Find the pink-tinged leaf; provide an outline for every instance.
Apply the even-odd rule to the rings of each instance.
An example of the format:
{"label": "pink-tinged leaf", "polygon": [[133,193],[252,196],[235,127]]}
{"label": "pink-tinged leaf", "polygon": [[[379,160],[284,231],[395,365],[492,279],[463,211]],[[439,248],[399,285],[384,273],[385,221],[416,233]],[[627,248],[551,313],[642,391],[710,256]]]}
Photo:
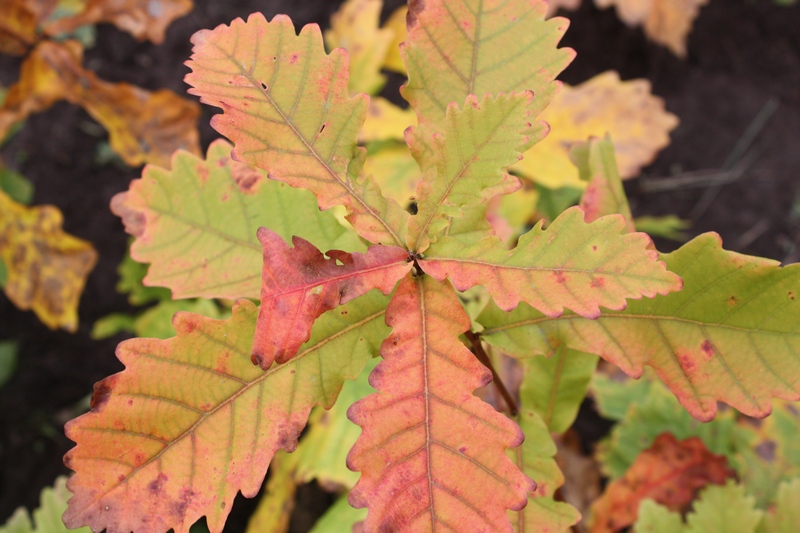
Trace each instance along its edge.
{"label": "pink-tinged leaf", "polygon": [[348,413],[349,418],[362,427],[362,433],[348,457],[348,466],[362,475],[348,498],[352,506],[369,508],[364,526],[366,531],[434,531],[453,530],[483,532],[512,531],[505,510],[522,508],[533,485],[505,454],[507,448],[520,445],[524,436],[516,424],[473,395],[473,391],[491,381],[491,374],[458,339],[470,326],[470,321],[451,286],[428,277],[415,278],[409,273],[400,283],[388,307],[386,321],[393,330],[380,349],[384,359],[371,374],[369,383],[379,391],[353,404]]}
{"label": "pink-tinged leaf", "polygon": [[234,157],[268,171],[270,178],[313,191],[322,209],[344,204],[349,212],[348,219],[362,236],[371,242],[403,245],[408,215],[395,201],[384,198],[375,182],[360,176],[366,151],[356,145],[357,136],[365,118],[369,98],[362,94],[351,98],[348,94],[348,58],[346,50],[337,49],[326,55],[318,25],[306,25],[297,36],[290,18],[279,14],[270,23],[258,12],[246,21],[235,19],[230,26],[222,25],[212,31],[202,30],[193,36],[193,58],[186,64],[194,71],[186,76],[186,82],[194,87],[188,91],[201,97],[202,102],[221,108],[225,113],[213,117],[212,126],[235,143]]}
{"label": "pink-tinged leaf", "polygon": [[558,317],[566,307],[584,317],[595,318],[600,315],[600,306],[616,310],[625,309],[626,300],[665,294],[681,289],[681,279],[667,270],[655,251],[647,250],[651,238],[641,233],[620,234],[626,223],[621,216],[613,215],[601,218],[591,223],[584,222],[584,212],[575,206],[564,212],[545,230],[541,222],[521,237],[516,247],[509,251],[497,237],[491,236],[472,243],[465,243],[456,238],[446,237],[433,245],[420,264],[425,272],[440,280],[449,278],[458,290],[463,291],[475,285],[485,286],[499,307],[507,311],[513,309],[522,301],[551,317]]}
{"label": "pink-tinged leaf", "polygon": [[528,107],[533,97],[530,91],[513,94],[487,95],[480,99],[468,95],[461,110],[454,102],[447,106],[445,134],[433,136],[431,145],[436,162],[435,171],[426,172],[417,189],[418,213],[410,219],[407,243],[411,249],[421,253],[448,227],[451,218],[464,216],[462,208],[484,203],[494,196],[511,192],[521,187],[519,180],[505,173],[508,166],[517,162],[531,142],[533,134],[528,118]]}
{"label": "pink-tinged leaf", "polygon": [[387,332],[383,322],[387,297],[374,292],[317,319],[312,337],[299,354],[286,365],[275,365],[266,372],[250,362],[250,350],[258,309],[245,299],[235,304],[230,320],[213,320],[190,313],[178,313],[173,321],[179,336],[168,340],[134,339],[121,343],[116,353],[127,369],[96,384],[90,412],[67,424],[66,433],[77,445],[65,455],[65,464],[77,472],[67,483],[73,495],[63,519],[70,529],[84,525],[109,533],[165,533],[172,528],[177,533],[187,533],[194,522],[206,515],[210,532],[220,533],[238,491],[251,498],[258,493],[272,456],[279,449],[292,451],[314,405],[332,406],[345,380],[357,377]]}
{"label": "pink-tinged leaf", "polygon": [[327,252],[328,259],[309,242],[299,237],[293,237],[294,248],[289,247],[279,235],[266,228],[259,228],[258,237],[263,247],[263,261],[261,303],[252,352],[252,361],[266,370],[275,362],[284,363],[295,355],[302,344],[309,339],[314,321],[325,312],[348,302],[375,288],[386,294],[390,293],[396,284],[413,266],[407,251],[401,248],[388,246],[372,246],[363,254],[357,253],[351,254],[335,250]]}
{"label": "pink-tinged leaf", "polygon": [[[532,91],[535,96],[530,106],[531,118],[535,118],[548,104],[561,85],[555,79],[575,56],[574,51],[566,48],[558,49],[557,45],[569,25],[567,19],[557,18],[545,21],[547,0],[411,0],[408,13],[408,39],[401,47],[401,54],[408,70],[409,80],[400,90],[419,116],[419,127],[412,128],[410,135],[412,151],[425,170],[435,162],[427,155],[432,134],[444,132],[447,106],[453,102],[460,104],[467,96]],[[546,124],[536,123],[532,142],[540,141],[547,133]]]}
{"label": "pink-tinged leaf", "polygon": [[702,234],[673,253],[661,255],[668,269],[681,276],[685,284],[681,291],[651,300],[631,301],[623,312],[604,312],[595,321],[569,314],[552,320],[528,306],[521,306],[509,315],[490,313],[480,317],[480,322],[486,327],[483,338],[504,350],[528,354],[549,353],[560,345],[601,356],[635,378],[641,377],[644,365],[651,366],[689,412],[698,420],[709,421],[717,414],[717,402],[722,401],[750,416],[763,417],[771,413],[771,398],[800,401],[800,265],[779,266],[776,261],[725,251],[717,234]]}

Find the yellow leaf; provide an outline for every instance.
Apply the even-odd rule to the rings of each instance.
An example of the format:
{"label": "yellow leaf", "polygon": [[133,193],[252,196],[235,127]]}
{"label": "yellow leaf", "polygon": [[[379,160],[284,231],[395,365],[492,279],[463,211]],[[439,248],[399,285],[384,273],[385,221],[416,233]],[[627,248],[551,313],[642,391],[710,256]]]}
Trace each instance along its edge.
{"label": "yellow leaf", "polygon": [[193,0],[89,0],[83,10],[75,15],[60,18],[46,25],[45,32],[50,35],[56,35],[73,31],[83,25],[104,22],[112,23],[120,29],[129,33],[140,41],[147,39],[154,43],[159,44],[163,42],[167,27],[176,19],[190,12],[193,7]]}
{"label": "yellow leaf", "polygon": [[594,0],[597,6],[603,8],[615,5],[619,18],[629,26],[636,26],[643,25],[646,35],[653,41],[669,48],[672,52],[681,57],[686,56],[686,39],[701,6],[707,4],[709,0]]}
{"label": "yellow leaf", "polygon": [[390,70],[406,75],[405,65],[400,55],[399,48],[399,44],[407,40],[407,36],[406,17],[408,10],[407,6],[401,6],[394,11],[384,24],[384,28],[394,31],[394,38],[389,47],[388,52],[383,65],[384,68]]}
{"label": "yellow leaf", "polygon": [[578,171],[569,158],[569,152],[576,143],[584,142],[591,137],[603,137],[608,133],[612,137],[620,174],[623,179],[635,177],[642,167],[650,163],[661,149],[669,144],[669,132],[677,126],[678,118],[665,110],[663,100],[650,94],[650,82],[640,79],[622,82],[615,71],[607,71],[575,87],[565,86],[540,117],[550,124],[550,132],[545,139],[527,151],[522,161],[516,165],[512,169],[546,187],[557,188],[566,186],[583,188],[587,184],[580,180]]}
{"label": "yellow leaf", "polygon": [[60,43],[45,41],[38,45],[24,61],[19,82],[10,88],[5,102],[0,111],[0,138],[4,136],[10,126],[33,112],[41,111],[62,98],[81,106],[108,130],[111,147],[131,166],[152,163],[167,166],[174,151],[181,148],[199,155],[199,137],[197,126],[200,112],[198,104],[180,97],[168,90],[163,90],[152,93],[126,83],[113,84],[101,80],[92,72],[81,67],[82,52],[80,45],[74,41]]}
{"label": "yellow leaf", "polygon": [[331,28],[325,32],[324,39],[328,48],[342,47],[348,50],[350,57],[350,79],[349,88],[351,93],[362,93],[374,94],[380,91],[385,82],[385,77],[379,72],[393,37],[393,30],[379,29],[379,20],[382,4],[382,0],[347,0],[331,18]]}
{"label": "yellow leaf", "polygon": [[417,124],[416,115],[412,108],[403,109],[380,97],[372,97],[369,106],[365,122],[359,134],[359,142],[363,143],[393,139],[401,142],[404,138],[404,132],[407,127]]}
{"label": "yellow leaf", "polygon": [[9,299],[19,308],[25,310],[32,309],[43,323],[53,329],[61,327],[69,331],[75,331],[77,327],[77,305],[87,277],[97,259],[97,254],[90,243],[62,232],[62,216],[59,210],[53,206],[27,207],[13,201],[0,190],[0,260],[6,265],[7,279],[4,290]]}
{"label": "yellow leaf", "polygon": [[384,196],[394,200],[402,206],[407,206],[410,199],[415,193],[417,183],[421,177],[419,167],[411,155],[406,145],[399,143],[393,146],[385,147],[368,157],[364,167],[365,174],[372,175],[379,185]]}

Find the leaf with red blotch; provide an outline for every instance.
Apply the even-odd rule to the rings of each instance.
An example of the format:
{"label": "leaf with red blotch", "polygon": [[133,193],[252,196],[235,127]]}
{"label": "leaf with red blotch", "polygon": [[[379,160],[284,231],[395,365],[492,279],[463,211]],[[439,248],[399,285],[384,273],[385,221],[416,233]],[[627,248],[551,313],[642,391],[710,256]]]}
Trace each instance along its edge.
{"label": "leaf with red blotch", "polygon": [[682,291],[651,300],[631,301],[623,312],[604,312],[594,321],[571,313],[552,319],[522,304],[508,316],[503,313],[488,313],[478,319],[486,328],[482,338],[502,349],[508,345],[516,345],[516,351],[526,349],[528,354],[549,353],[561,345],[597,355],[614,364],[631,377],[640,378],[644,365],[651,366],[692,415],[702,421],[712,420],[717,412],[717,401],[723,401],[749,416],[766,417],[771,411],[771,398],[795,401],[800,397],[800,265],[780,266],[776,261],[725,251],[718,235],[710,233],[697,237],[673,253],[661,255],[668,269],[680,275],[684,282]]}
{"label": "leaf with red blotch", "polygon": [[230,320],[214,320],[188,313],[178,313],[173,321],[179,336],[168,340],[134,339],[121,343],[116,353],[127,369],[96,384],[91,411],[66,425],[67,436],[78,444],[65,455],[65,464],[77,472],[67,483],[74,495],[63,518],[70,529],[86,524],[96,531],[112,533],[176,531],[186,533],[194,522],[206,515],[210,532],[220,533],[238,491],[251,498],[258,493],[271,458],[277,449],[292,451],[314,405],[332,406],[345,380],[355,378],[377,350],[378,341],[386,336],[384,317],[387,298],[374,291],[317,319],[311,339],[291,362],[264,371],[250,363],[250,349],[256,321],[257,307],[245,299],[236,303]]}
{"label": "leaf with red blotch", "polygon": [[619,214],[623,216],[626,222],[624,231],[628,233],[635,231],[633,219],[616,162],[614,147],[611,139],[608,135],[603,139],[593,139],[575,146],[569,155],[578,169],[581,179],[588,183],[581,198],[580,205],[585,213],[585,221],[590,222],[609,214]]}
{"label": "leaf with red blotch", "polygon": [[371,242],[403,246],[409,214],[398,204],[383,197],[377,184],[361,174],[366,151],[356,145],[358,133],[365,119],[369,98],[362,94],[351,98],[348,94],[348,54],[341,48],[326,55],[318,25],[306,25],[298,36],[288,16],[278,15],[270,23],[259,13],[254,13],[246,21],[235,19],[230,26],[222,25],[212,31],[202,30],[193,36],[193,56],[187,64],[192,70],[184,80],[193,87],[189,92],[201,97],[202,102],[222,108],[224,113],[213,117],[212,126],[235,143],[234,157],[268,171],[270,178],[310,190],[316,195],[321,209],[344,204],[348,210],[348,219],[362,236]]}
{"label": "leaf with red blotch", "polygon": [[[407,14],[408,39],[401,47],[401,54],[408,71],[409,80],[401,89],[401,93],[416,111],[420,124],[409,132],[410,147],[425,171],[436,162],[429,156],[431,136],[445,131],[447,105],[453,102],[462,103],[467,96],[532,91],[535,95],[529,107],[532,120],[546,107],[561,85],[555,79],[576,55],[572,49],[556,47],[570,23],[562,17],[544,21],[547,10],[547,0],[411,0]],[[539,141],[547,132],[547,124],[535,123],[532,141]]]}
{"label": "leaf with red blotch", "polygon": [[328,259],[309,242],[299,237],[293,237],[294,248],[290,248],[278,234],[262,226],[257,235],[263,247],[263,261],[261,303],[252,352],[252,361],[266,370],[275,362],[284,363],[293,357],[302,344],[308,340],[314,321],[322,314],[375,288],[386,294],[390,293],[396,284],[413,266],[407,251],[401,248],[388,246],[371,246],[365,254],[356,253],[350,254],[336,250],[327,252]]}
{"label": "leaf with red blotch", "polygon": [[398,287],[388,307],[386,321],[393,331],[380,348],[384,359],[371,374],[369,383],[379,391],[355,403],[348,412],[349,419],[362,427],[362,433],[348,456],[348,467],[362,473],[348,500],[355,507],[369,507],[364,527],[369,531],[431,531],[438,528],[474,531],[512,531],[505,510],[522,508],[533,485],[505,454],[505,449],[522,444],[523,434],[516,424],[473,395],[473,391],[491,381],[491,375],[459,340],[459,335],[469,329],[470,321],[451,287],[428,276],[417,278],[408,273]]}
{"label": "leaf with red blotch", "polygon": [[672,434],[664,433],[657,438],[651,447],[640,454],[623,477],[610,483],[602,495],[592,506],[592,520],[591,533],[610,533],[624,529],[636,522],[639,505],[643,499],[651,499],[674,511],[685,510],[694,499],[697,491],[710,484],[720,485],[735,474],[728,466],[726,457],[709,452],[701,440],[695,436],[679,442]]}
{"label": "leaf with red blotch", "polygon": [[625,223],[621,216],[611,215],[586,224],[582,209],[575,207],[564,212],[544,231],[541,222],[520,238],[516,247],[509,251],[497,237],[491,236],[469,243],[450,237],[443,238],[433,245],[420,263],[423,270],[437,279],[449,278],[458,290],[463,291],[475,285],[485,285],[500,309],[508,311],[525,302],[550,317],[561,316],[565,307],[584,317],[593,318],[600,316],[600,306],[618,310],[624,309],[628,298],[652,297],[681,289],[681,278],[666,270],[664,263],[657,261],[657,252],[646,249],[651,240],[643,233],[619,234]]}
{"label": "leaf with red blotch", "polygon": [[262,249],[256,237],[257,228],[264,225],[277,232],[288,242],[296,234],[323,249],[337,248],[355,252],[364,248],[355,232],[340,225],[331,211],[320,212],[312,193],[267,179],[267,173],[231,159],[231,145],[223,140],[216,140],[210,146],[204,159],[183,151],[174,153],[170,170],[153,165],[146,166],[140,179],[131,181],[129,190],[118,194],[112,199],[111,210],[123,220],[126,231],[135,237],[130,254],[137,261],[151,264],[143,282],[148,286],[162,286],[171,289],[174,298],[259,298],[261,284],[259,272],[262,264]]}

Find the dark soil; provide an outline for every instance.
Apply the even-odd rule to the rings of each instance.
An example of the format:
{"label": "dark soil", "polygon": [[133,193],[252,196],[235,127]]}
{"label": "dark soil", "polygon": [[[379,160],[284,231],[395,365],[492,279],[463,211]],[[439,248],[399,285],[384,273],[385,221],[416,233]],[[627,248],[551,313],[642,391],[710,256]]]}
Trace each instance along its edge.
{"label": "dark soil", "polygon": [[[717,230],[729,249],[794,263],[800,259],[800,5],[784,9],[767,0],[713,0],[702,10],[689,41],[689,55],[684,61],[646,40],[641,31],[623,26],[612,11],[597,11],[589,1],[576,13],[567,14],[573,22],[563,43],[576,49],[579,56],[562,77],[567,83],[576,84],[607,69],[618,69],[623,79],[645,77],[652,81],[654,93],[664,98],[668,109],[679,116],[682,124],[673,132],[672,143],[645,172],[654,178],[694,171],[721,169],[739,140],[769,101],[780,105],[754,140],[750,154],[758,157],[743,168],[738,181],[723,186],[708,208],[697,207],[706,189],[682,189],[658,194],[646,193],[638,181],[627,185],[635,214],[694,216],[691,234]],[[81,324],[75,335],[47,330],[32,313],[19,311],[0,294],[0,340],[13,339],[20,343],[18,369],[0,394],[0,524],[19,506],[36,506],[40,490],[66,471],[60,458],[73,445],[63,436],[63,427],[90,394],[93,383],[123,368],[112,354],[122,336],[99,342],[88,338],[93,321],[110,313],[132,311],[124,296],[116,293],[117,269],[128,240],[119,221],[107,208],[111,197],[139,175],[137,171],[98,161],[95,151],[106,135],[83,110],[64,103],[32,117],[1,155],[36,184],[35,204],[54,204],[64,212],[65,230],[94,243],[101,257],[90,277],[80,307]],[[325,23],[340,1],[279,2],[275,0],[198,1],[195,11],[172,26],[162,46],[140,43],[110,25],[99,26],[96,47],[86,52],[86,64],[106,80],[131,82],[149,89],[168,88],[183,93],[184,62],[190,55],[189,35],[259,10],[269,16],[287,12],[298,25],[313,22]],[[304,489],[292,530],[305,532],[313,516],[323,511],[330,498],[311,488]],[[243,531],[253,503],[238,499],[225,531]],[[582,409],[577,428],[588,442],[598,439],[598,421],[591,409]],[[20,61],[5,57],[0,58],[0,85],[15,81]],[[211,111],[206,108],[201,130],[204,147],[217,135],[207,126]],[[678,245],[659,241],[659,249],[667,251]],[[385,12],[401,3],[393,1]]]}

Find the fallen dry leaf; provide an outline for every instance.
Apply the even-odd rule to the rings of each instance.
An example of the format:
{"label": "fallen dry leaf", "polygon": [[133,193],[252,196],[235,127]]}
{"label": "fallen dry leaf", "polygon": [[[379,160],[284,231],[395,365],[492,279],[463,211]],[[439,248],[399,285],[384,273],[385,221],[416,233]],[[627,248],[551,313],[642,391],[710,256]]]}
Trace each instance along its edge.
{"label": "fallen dry leaf", "polygon": [[603,494],[592,506],[593,515],[591,533],[602,533],[618,531],[636,522],[640,501],[650,498],[674,511],[682,510],[690,504],[699,490],[709,484],[724,484],[726,479],[735,474],[728,466],[726,457],[709,452],[702,440],[694,436],[679,442],[672,434],[662,433],[655,441],[651,447],[640,454],[623,477],[610,483]]}
{"label": "fallen dry leaf", "polygon": [[0,53],[16,55],[22,55],[36,42],[39,23],[48,16],[56,6],[56,0],[1,0],[0,5]]}
{"label": "fallen dry leaf", "polygon": [[582,187],[586,184],[580,180],[578,170],[570,160],[569,153],[575,144],[585,141],[591,137],[603,137],[609,133],[612,139],[620,175],[624,179],[635,177],[642,167],[650,163],[662,149],[669,144],[669,132],[678,125],[677,116],[665,111],[663,99],[652,95],[650,83],[642,78],[622,82],[615,71],[607,71],[575,87],[565,86],[539,118],[549,123],[551,131],[545,139],[524,153],[524,158],[513,169],[540,184],[552,188],[567,186]]}
{"label": "fallen dry leaf", "polygon": [[90,243],[62,232],[62,216],[59,210],[52,206],[27,207],[13,201],[0,190],[0,258],[7,269],[7,279],[4,290],[9,299],[19,308],[25,310],[32,309],[43,323],[53,329],[61,327],[69,331],[75,331],[77,327],[77,305],[87,277],[97,259],[97,254]]}
{"label": "fallen dry leaf", "polygon": [[141,41],[147,39],[154,43],[159,44],[163,42],[167,27],[176,19],[190,12],[193,7],[193,0],[89,0],[84,10],[74,15],[58,19],[46,25],[44,30],[50,35],[56,35],[61,33],[73,31],[82,25],[109,22],[132,35]]}
{"label": "fallen dry leaf", "polygon": [[74,41],[60,43],[45,41],[37,46],[23,62],[20,81],[9,89],[6,100],[0,111],[0,138],[4,135],[13,123],[23,119],[31,113],[45,109],[60,99],[65,99],[84,108],[90,115],[107,129],[111,146],[129,165],[136,166],[146,163],[153,163],[165,166],[169,164],[171,154],[176,150],[183,149],[199,155],[199,137],[197,126],[200,112],[198,104],[180,97],[168,90],[162,90],[152,93],[126,83],[109,83],[101,80],[92,72],[81,67],[82,51],[80,45]]}
{"label": "fallen dry leaf", "polygon": [[698,15],[701,6],[707,4],[709,0],[594,0],[597,6],[603,8],[615,5],[619,17],[623,22],[632,27],[643,25],[646,35],[655,42],[667,47],[677,55],[684,58],[686,54],[686,40],[695,19]]}

